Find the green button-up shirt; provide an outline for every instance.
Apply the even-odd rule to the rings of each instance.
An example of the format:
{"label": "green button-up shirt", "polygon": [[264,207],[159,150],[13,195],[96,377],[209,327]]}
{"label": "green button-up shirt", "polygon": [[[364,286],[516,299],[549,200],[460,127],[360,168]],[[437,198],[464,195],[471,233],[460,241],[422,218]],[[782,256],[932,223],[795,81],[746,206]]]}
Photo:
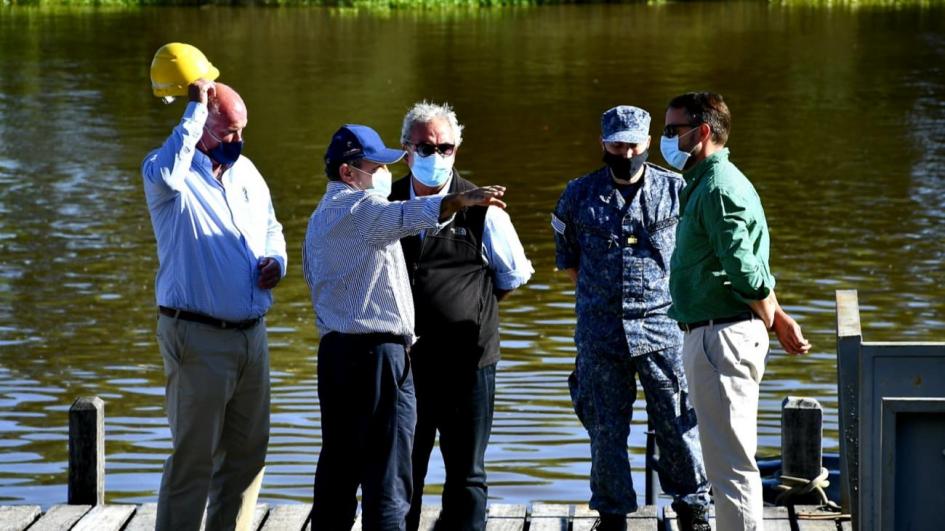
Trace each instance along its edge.
{"label": "green button-up shirt", "polygon": [[746,301],[765,299],[776,284],[769,267],[770,236],[760,198],[750,181],[729,160],[728,148],[715,153],[683,174],[686,184],[680,195],[680,220],[677,226],[676,246],[671,259],[670,289],[672,300],[669,316],[680,322],[686,323],[730,317],[750,310]]}

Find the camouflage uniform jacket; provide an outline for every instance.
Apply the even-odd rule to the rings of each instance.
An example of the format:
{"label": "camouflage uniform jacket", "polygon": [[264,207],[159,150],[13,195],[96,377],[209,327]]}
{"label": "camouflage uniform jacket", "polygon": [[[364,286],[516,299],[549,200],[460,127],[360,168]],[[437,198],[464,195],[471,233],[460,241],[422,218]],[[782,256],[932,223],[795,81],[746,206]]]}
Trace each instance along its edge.
{"label": "camouflage uniform jacket", "polygon": [[685,183],[680,175],[647,162],[645,167],[642,187],[628,203],[613,182],[609,168],[605,167],[569,182],[561,196],[552,217],[556,246],[556,264],[559,269],[577,268],[576,305],[577,322],[575,341],[580,350],[582,343],[610,339],[616,330],[623,330],[630,354],[636,356],[681,345],[682,335],[676,323],[666,315],[671,303],[669,288],[670,260],[674,247],[679,208],[679,194]]}

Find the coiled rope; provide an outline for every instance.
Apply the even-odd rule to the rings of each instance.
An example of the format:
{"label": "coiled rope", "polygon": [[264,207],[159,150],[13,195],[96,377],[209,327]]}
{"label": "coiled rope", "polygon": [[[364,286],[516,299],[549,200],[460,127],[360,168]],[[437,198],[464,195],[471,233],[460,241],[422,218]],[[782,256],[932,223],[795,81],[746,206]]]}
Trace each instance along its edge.
{"label": "coiled rope", "polygon": [[780,475],[780,484],[775,487],[779,493],[775,504],[779,506],[795,505],[795,499],[800,499],[812,493],[817,495],[821,505],[817,509],[829,511],[833,514],[798,513],[796,517],[806,519],[822,519],[826,520],[845,519],[851,516],[847,514],[835,514],[843,512],[839,505],[828,498],[824,489],[829,486],[829,471],[823,466],[819,475],[812,479],[801,478],[784,475]]}

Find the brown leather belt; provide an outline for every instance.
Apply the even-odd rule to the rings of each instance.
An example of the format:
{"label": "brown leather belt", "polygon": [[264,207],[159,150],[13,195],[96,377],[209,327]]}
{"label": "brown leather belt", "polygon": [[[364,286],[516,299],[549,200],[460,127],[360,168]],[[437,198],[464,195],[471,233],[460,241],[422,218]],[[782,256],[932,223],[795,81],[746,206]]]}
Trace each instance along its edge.
{"label": "brown leather belt", "polygon": [[750,320],[756,317],[752,312],[745,312],[734,316],[717,319],[708,320],[689,323],[678,323],[679,328],[683,331],[690,332],[698,328],[709,325],[727,324]]}
{"label": "brown leather belt", "polygon": [[205,315],[161,306],[159,306],[159,313],[166,316],[213,326],[222,329],[229,329],[244,330],[252,327],[259,323],[262,317],[240,321],[230,321],[219,319]]}

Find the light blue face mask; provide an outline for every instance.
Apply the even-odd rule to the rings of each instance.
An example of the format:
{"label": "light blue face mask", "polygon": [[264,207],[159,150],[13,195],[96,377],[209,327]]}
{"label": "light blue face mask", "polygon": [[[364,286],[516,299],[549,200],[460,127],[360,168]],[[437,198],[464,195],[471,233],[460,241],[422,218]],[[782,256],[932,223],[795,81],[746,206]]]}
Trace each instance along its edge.
{"label": "light blue face mask", "polygon": [[667,163],[678,170],[683,170],[692,153],[680,150],[679,145],[679,139],[699,129],[693,128],[687,133],[670,138],[671,137],[661,136],[660,148],[662,156]]}
{"label": "light blue face mask", "polygon": [[351,168],[372,177],[372,184],[371,188],[365,189],[366,192],[372,194],[385,198],[385,199],[390,196],[392,187],[392,175],[390,171],[384,167],[378,168],[373,174],[351,165]]}
{"label": "light blue face mask", "polygon": [[414,156],[412,157],[411,172],[414,178],[419,182],[425,186],[433,188],[438,188],[444,185],[451,176],[454,160],[454,156],[445,157],[436,152],[424,158],[414,151]]}

